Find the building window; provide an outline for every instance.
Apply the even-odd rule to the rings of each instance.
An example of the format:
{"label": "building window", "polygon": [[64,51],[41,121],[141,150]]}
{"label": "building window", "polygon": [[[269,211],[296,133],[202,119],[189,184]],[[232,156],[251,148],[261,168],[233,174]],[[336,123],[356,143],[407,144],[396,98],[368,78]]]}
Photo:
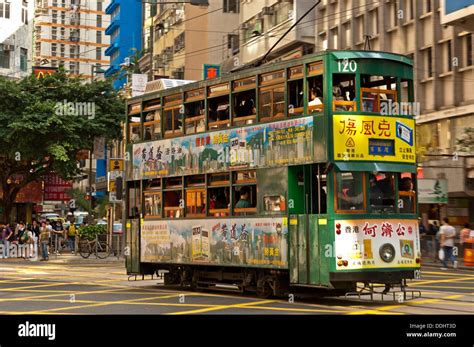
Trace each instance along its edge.
{"label": "building window", "polygon": [[9,3],[0,3],[0,18],[4,18],[9,19],[10,17],[10,8],[11,4]]}
{"label": "building window", "polygon": [[398,2],[393,1],[392,4],[391,8],[392,12],[392,27],[396,27],[398,24],[398,15],[397,10],[398,12],[397,3]]}
{"label": "building window", "polygon": [[57,23],[58,11],[56,10],[52,10],[52,23]]}
{"label": "building window", "polygon": [[239,13],[240,7],[239,0],[223,0],[223,12],[226,13]]}
{"label": "building window", "polygon": [[413,20],[414,18],[414,1],[412,0],[407,0],[406,7],[407,12],[408,10],[408,18],[409,20]]}
{"label": "building window", "polygon": [[97,27],[102,27],[102,17],[101,15],[97,15]]}
{"label": "building window", "polygon": [[65,46],[66,45],[62,44],[60,46],[60,53],[61,57],[65,57]]}
{"label": "building window", "polygon": [[102,1],[100,0],[98,0],[97,3],[97,11],[102,11],[103,9],[102,5]]}
{"label": "building window", "polygon": [[332,48],[334,49],[338,49],[338,29],[337,27],[332,30],[331,30],[333,41]]}
{"label": "building window", "polygon": [[180,50],[184,49],[185,45],[185,33],[183,32],[174,39],[174,45],[175,53],[180,51]]}
{"label": "building window", "polygon": [[0,51],[0,68],[9,69],[10,67],[10,51]]}
{"label": "building window", "polygon": [[101,60],[102,58],[102,49],[100,48],[96,48],[96,60]]}
{"label": "building window", "polygon": [[472,34],[469,34],[465,36],[465,42],[466,40],[465,47],[465,52],[466,62],[466,66],[470,66],[473,65],[473,60],[472,41]]}
{"label": "building window", "polygon": [[20,70],[23,71],[27,71],[28,61],[28,50],[24,48],[20,48]]}
{"label": "building window", "polygon": [[66,15],[65,11],[61,11],[61,24],[65,24],[66,22]]}
{"label": "building window", "polygon": [[56,56],[57,54],[57,45],[56,43],[52,43],[51,46],[51,56]]}
{"label": "building window", "polygon": [[452,51],[451,40],[446,43],[447,53],[447,62],[446,60],[447,66],[447,71],[452,71]]}
{"label": "building window", "polygon": [[101,31],[97,31],[96,34],[96,42],[98,43],[102,43],[102,33]]}
{"label": "building window", "polygon": [[[22,23],[27,24],[28,24],[28,10],[26,8],[22,8]],[[23,5],[25,6],[25,4],[23,1]]]}
{"label": "building window", "polygon": [[428,13],[432,11],[431,8],[431,0],[424,0],[424,2],[425,12]]}
{"label": "building window", "polygon": [[430,46],[426,51],[426,57],[427,75],[428,73],[427,77],[431,77],[433,76],[433,72],[432,55],[432,49]]}
{"label": "building window", "polygon": [[371,31],[372,35],[376,35],[379,33],[378,18],[378,9],[376,9],[370,12],[370,16],[371,24],[370,22],[371,27]]}

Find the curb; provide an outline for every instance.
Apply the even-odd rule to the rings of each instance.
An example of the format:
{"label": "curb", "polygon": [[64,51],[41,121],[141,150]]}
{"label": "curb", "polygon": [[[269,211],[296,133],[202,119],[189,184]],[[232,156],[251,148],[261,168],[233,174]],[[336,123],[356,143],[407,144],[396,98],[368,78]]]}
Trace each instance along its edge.
{"label": "curb", "polygon": [[[474,267],[472,266],[468,266],[460,265],[456,268],[458,269],[454,269],[451,267],[448,268],[448,272],[450,270],[462,270],[474,271]],[[441,264],[435,263],[423,263],[422,262],[421,267],[425,267],[436,268],[440,270],[441,266]],[[447,270],[442,270],[445,271]]]}

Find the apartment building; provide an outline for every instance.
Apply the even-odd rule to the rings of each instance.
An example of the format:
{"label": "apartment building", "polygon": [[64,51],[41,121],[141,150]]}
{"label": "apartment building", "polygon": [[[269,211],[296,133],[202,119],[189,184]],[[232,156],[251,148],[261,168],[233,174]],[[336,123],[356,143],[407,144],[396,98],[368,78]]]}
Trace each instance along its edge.
{"label": "apartment building", "polygon": [[54,67],[63,66],[73,76],[81,76],[86,79],[94,78],[103,68],[108,68],[110,59],[104,53],[109,44],[109,37],[104,34],[109,22],[105,10],[110,0],[35,0],[34,49],[34,61],[35,65]]}
{"label": "apartment building", "polygon": [[[106,9],[106,13],[111,20],[106,29],[105,34],[110,37],[110,45],[104,53],[110,58],[110,66],[105,73],[106,78],[121,72],[121,64],[131,59],[136,55],[140,53],[142,49],[142,11],[143,5],[141,1],[119,0],[112,0]],[[122,73],[119,77],[115,78],[114,86],[117,90],[127,82],[127,77]]]}
{"label": "apartment building", "polygon": [[31,73],[32,47],[32,40],[34,8],[33,0],[18,0],[14,1],[8,0],[0,0],[0,76],[15,79],[23,78]]}
{"label": "apartment building", "polygon": [[208,6],[196,6],[189,3],[183,4],[172,4],[161,1],[145,19],[145,26],[144,30],[146,39],[144,43],[146,53],[140,62],[140,68],[149,74],[149,80],[162,76],[179,79],[192,80],[201,80],[204,76],[205,65],[219,64],[226,56],[229,35],[233,35],[233,30],[239,26],[240,0],[210,0]]}

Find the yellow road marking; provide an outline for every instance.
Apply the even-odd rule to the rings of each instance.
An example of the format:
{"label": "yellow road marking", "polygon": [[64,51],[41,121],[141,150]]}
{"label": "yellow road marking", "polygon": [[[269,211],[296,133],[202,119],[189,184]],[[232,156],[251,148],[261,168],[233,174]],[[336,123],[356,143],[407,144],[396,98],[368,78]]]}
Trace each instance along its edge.
{"label": "yellow road marking", "polygon": [[474,279],[469,277],[457,277],[455,278],[439,280],[431,280],[416,282],[412,282],[412,285],[415,286],[423,284],[438,283],[450,282],[467,281],[474,281]]}
{"label": "yellow road marking", "polygon": [[167,314],[174,315],[178,315],[193,314],[206,312],[213,311],[222,310],[232,308],[238,308],[247,306],[252,305],[257,305],[276,302],[276,300],[266,300],[262,301],[252,302],[238,304],[224,305],[220,305],[213,307],[206,308],[189,311],[182,311],[170,313]]}

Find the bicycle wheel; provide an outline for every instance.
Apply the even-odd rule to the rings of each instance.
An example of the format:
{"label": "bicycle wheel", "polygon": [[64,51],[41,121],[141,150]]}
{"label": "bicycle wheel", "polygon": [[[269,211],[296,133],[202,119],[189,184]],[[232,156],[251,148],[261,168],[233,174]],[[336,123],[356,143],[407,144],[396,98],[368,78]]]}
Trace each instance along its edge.
{"label": "bicycle wheel", "polygon": [[78,244],[78,249],[79,253],[83,258],[87,258],[91,255],[92,251],[91,250],[91,246],[88,240],[80,240]]}
{"label": "bicycle wheel", "polygon": [[104,241],[100,241],[96,243],[97,251],[97,257],[100,259],[104,259],[111,255],[111,249],[109,245]]}

